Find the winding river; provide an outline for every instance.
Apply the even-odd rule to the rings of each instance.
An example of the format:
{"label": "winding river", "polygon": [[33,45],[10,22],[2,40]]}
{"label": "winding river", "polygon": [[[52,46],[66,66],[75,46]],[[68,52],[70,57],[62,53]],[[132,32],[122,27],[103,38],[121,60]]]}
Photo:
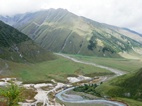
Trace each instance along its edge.
{"label": "winding river", "polygon": [[74,87],[70,88],[69,88],[60,92],[57,94],[56,95],[57,98],[63,102],[76,103],[81,103],[85,104],[83,103],[97,104],[105,104],[105,106],[107,105],[108,106],[127,106],[127,105],[120,102],[107,100],[103,99],[99,99],[93,100],[86,99],[78,95],[70,94],[66,94],[66,92],[72,90]]}
{"label": "winding river", "polygon": [[[57,98],[63,102],[74,103],[83,103],[98,104],[102,104],[104,106],[105,103],[105,106],[127,106],[127,105],[120,102],[107,100],[103,99],[104,98],[100,99],[92,100],[86,99],[78,95],[71,94],[67,94],[66,92],[72,90],[74,87],[70,88],[69,88],[60,92],[57,94],[56,95]],[[81,63],[84,64],[93,65],[93,66],[105,69],[115,73],[117,75],[114,77],[124,75],[125,73],[123,71],[119,70],[104,66],[93,63],[81,61],[68,56],[63,54],[60,54],[56,53],[56,54],[71,60],[75,62]]]}

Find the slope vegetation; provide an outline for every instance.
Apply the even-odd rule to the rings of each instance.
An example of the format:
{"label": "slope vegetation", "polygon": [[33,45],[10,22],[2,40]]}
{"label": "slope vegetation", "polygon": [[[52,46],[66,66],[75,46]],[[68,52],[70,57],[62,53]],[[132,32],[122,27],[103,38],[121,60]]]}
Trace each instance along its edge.
{"label": "slope vegetation", "polygon": [[20,32],[14,28],[8,25],[7,25],[1,21],[0,22],[0,58],[6,60],[8,60],[18,62],[37,62],[45,60],[50,60],[54,58],[54,56],[50,53],[40,47],[33,42],[29,37],[24,34]]}
{"label": "slope vegetation", "polygon": [[142,101],[142,68],[140,69],[135,73],[131,73],[127,75],[122,76],[114,79],[108,82],[103,84],[97,88],[97,91],[101,93],[103,95],[105,95],[113,97],[120,97],[133,99]]}
{"label": "slope vegetation", "polygon": [[27,35],[38,43],[43,47],[48,50],[50,50],[56,52],[68,53],[73,54],[94,55],[98,56],[115,57],[120,57],[119,52],[123,52],[128,53],[132,51],[136,52],[135,48],[138,49],[142,47],[142,36],[139,34],[133,31],[123,28],[113,26],[97,22],[94,21],[83,17],[78,16],[66,10],[62,9],[51,9],[47,10],[39,11],[38,12],[22,14],[16,15],[12,17],[2,17],[1,15],[0,19],[9,24],[13,26]]}

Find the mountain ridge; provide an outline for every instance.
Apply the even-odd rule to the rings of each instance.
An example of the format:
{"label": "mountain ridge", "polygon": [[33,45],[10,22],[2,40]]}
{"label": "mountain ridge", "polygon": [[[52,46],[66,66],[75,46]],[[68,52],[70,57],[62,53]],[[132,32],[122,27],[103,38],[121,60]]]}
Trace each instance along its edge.
{"label": "mountain ridge", "polygon": [[142,36],[142,34],[135,31],[128,28],[122,28],[136,34],[140,36]]}
{"label": "mountain ridge", "polygon": [[[48,9],[50,10],[45,10],[39,11],[32,13],[22,14],[11,17],[8,17],[6,23],[9,23],[20,31],[24,33],[34,40],[36,42],[46,49],[55,52],[69,53],[73,54],[92,55],[100,56],[113,57],[119,57],[119,52],[128,52],[132,50],[132,48],[141,48],[142,46],[142,37],[138,35],[138,34],[123,28],[118,27],[94,21],[81,16],[78,16],[64,9]],[[4,19],[0,18],[0,19],[4,21]]]}

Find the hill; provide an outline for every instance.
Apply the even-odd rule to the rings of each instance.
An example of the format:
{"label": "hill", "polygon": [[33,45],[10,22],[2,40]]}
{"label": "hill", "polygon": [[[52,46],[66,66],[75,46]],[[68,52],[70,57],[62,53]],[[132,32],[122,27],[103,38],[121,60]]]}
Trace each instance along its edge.
{"label": "hill", "polygon": [[1,16],[0,19],[6,23],[16,28],[27,35],[40,45],[46,49],[54,52],[58,52],[74,54],[91,55],[110,57],[118,57],[122,54],[119,53],[126,53],[133,52],[139,55],[139,52],[137,53],[142,46],[142,38],[141,34],[139,34],[131,30],[124,28],[122,28],[101,23],[88,19],[84,17],[78,16],[64,9],[48,9],[50,10],[45,10],[39,11],[32,13],[19,14],[11,17],[10,16],[6,17]]}
{"label": "hill", "polygon": [[16,29],[8,25],[7,25],[1,21],[0,22],[0,58],[4,60],[8,60],[16,62],[37,62],[46,60],[50,60],[54,58],[54,57],[51,53],[46,51],[46,50],[43,49],[32,41],[28,36],[20,32]]}
{"label": "hill", "polygon": [[142,68],[137,71],[138,72],[128,74],[126,75],[121,76],[112,80],[108,82],[103,84],[97,88],[97,91],[101,93],[103,95],[105,95],[113,97],[120,97],[133,99],[142,101]]}
{"label": "hill", "polygon": [[26,35],[20,32],[16,29],[0,21],[0,78],[7,77],[15,77],[22,81],[29,83],[32,82],[36,83],[41,82],[51,81],[51,79],[55,79],[56,81],[67,82],[67,77],[72,76],[77,76],[81,74],[86,75],[90,74],[99,75],[110,75],[114,73],[108,71],[108,70],[103,69],[92,66],[86,65],[80,63],[76,63],[72,61],[59,56],[54,56],[52,53],[45,50],[36,44]]}

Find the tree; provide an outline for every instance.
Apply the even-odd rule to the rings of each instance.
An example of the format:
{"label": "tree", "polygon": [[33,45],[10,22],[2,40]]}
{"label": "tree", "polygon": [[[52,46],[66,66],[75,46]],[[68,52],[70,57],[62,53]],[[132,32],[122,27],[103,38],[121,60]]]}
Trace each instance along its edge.
{"label": "tree", "polygon": [[5,87],[0,89],[0,95],[6,99],[7,103],[8,106],[18,106],[18,102],[22,100],[22,87],[21,89],[18,85],[14,84],[11,84]]}

